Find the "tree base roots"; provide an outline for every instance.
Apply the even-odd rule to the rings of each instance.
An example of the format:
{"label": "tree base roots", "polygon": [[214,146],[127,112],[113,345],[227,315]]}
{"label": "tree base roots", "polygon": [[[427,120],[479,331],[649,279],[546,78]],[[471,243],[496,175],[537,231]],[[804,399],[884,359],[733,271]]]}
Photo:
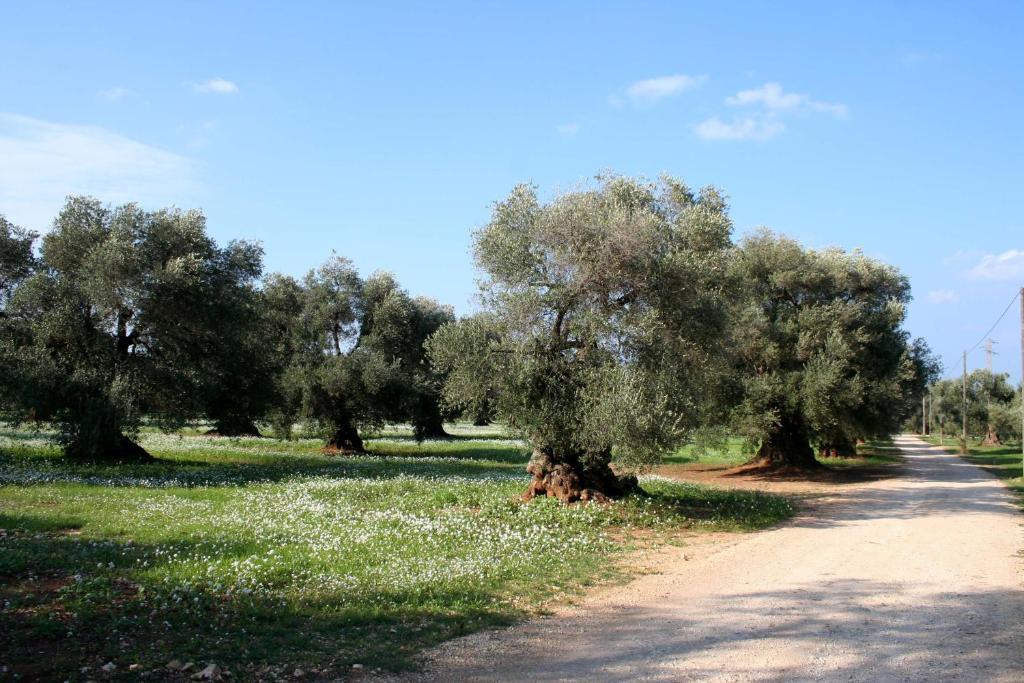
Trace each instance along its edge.
{"label": "tree base roots", "polygon": [[540,496],[548,496],[553,497],[564,503],[587,502],[607,503],[640,490],[636,476],[618,477],[607,464],[584,468],[578,461],[570,462],[556,461],[546,454],[535,452],[526,470],[533,476],[528,488],[521,497],[525,502]]}
{"label": "tree base roots", "polygon": [[322,451],[326,455],[353,454],[365,454],[366,452],[363,442],[356,429],[351,427],[337,429]]}
{"label": "tree base roots", "polygon": [[986,436],[982,442],[982,445],[989,446],[994,446],[1003,445],[997,433],[991,431],[986,434]]}

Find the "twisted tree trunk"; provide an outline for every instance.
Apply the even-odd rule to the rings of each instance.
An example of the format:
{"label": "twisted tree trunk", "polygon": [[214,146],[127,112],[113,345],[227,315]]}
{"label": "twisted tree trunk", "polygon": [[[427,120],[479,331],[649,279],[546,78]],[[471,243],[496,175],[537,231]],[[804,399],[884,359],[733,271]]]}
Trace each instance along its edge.
{"label": "twisted tree trunk", "polygon": [[581,501],[608,502],[625,496],[639,489],[636,476],[618,477],[610,467],[610,453],[584,458],[578,454],[560,455],[548,449],[536,449],[526,469],[533,477],[527,490],[522,497],[525,502],[539,496],[551,496],[565,503]]}
{"label": "twisted tree trunk", "polygon": [[751,464],[758,464],[775,467],[786,466],[804,469],[812,469],[820,466],[810,445],[807,430],[801,418],[793,415],[783,414],[775,426],[763,440]]}
{"label": "twisted tree trunk", "polygon": [[417,440],[430,439],[443,439],[452,437],[445,430],[442,416],[439,411],[433,411],[428,414],[420,417],[414,425],[414,432]]}
{"label": "twisted tree trunk", "polygon": [[856,443],[845,437],[840,436],[824,440],[819,448],[819,457],[855,457],[857,453]]}
{"label": "twisted tree trunk", "polygon": [[364,444],[355,426],[348,420],[344,420],[335,426],[334,433],[323,450],[323,452],[331,455],[341,453],[365,453]]}
{"label": "twisted tree trunk", "polygon": [[214,428],[205,433],[209,436],[229,436],[234,437],[247,436],[258,437],[262,436],[257,426],[251,420],[245,419],[230,419],[226,418],[216,421]]}

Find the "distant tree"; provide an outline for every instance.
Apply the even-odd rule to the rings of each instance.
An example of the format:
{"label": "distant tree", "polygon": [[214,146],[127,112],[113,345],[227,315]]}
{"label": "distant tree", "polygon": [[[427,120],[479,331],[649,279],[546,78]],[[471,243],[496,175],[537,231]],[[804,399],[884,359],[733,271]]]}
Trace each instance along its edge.
{"label": "distant tree", "polygon": [[898,415],[893,416],[903,422],[911,422],[917,419],[921,412],[923,396],[931,394],[931,386],[940,378],[942,371],[942,363],[923,338],[917,338],[908,344],[905,354],[903,380],[901,384],[901,391],[903,398]]}
{"label": "distant tree", "polygon": [[289,438],[296,422],[300,419],[302,412],[302,383],[295,378],[301,366],[297,355],[302,347],[300,332],[303,323],[305,300],[305,291],[302,285],[292,277],[276,274],[266,277],[260,296],[261,316],[265,332],[264,343],[274,367],[272,374],[274,379],[272,400],[266,415],[276,435],[281,438]]}
{"label": "distant tree", "polygon": [[433,302],[412,299],[388,273],[376,273],[363,281],[347,259],[336,257],[306,276],[302,294],[302,312],[298,327],[294,360],[286,375],[301,408],[301,414],[330,433],[327,450],[361,453],[364,449],[360,429],[380,429],[386,422],[411,420],[420,439],[441,423],[434,421],[438,390],[431,368],[426,362],[422,342],[438,327],[451,318],[451,313]]}
{"label": "distant tree", "polygon": [[[1019,392],[1009,384],[1009,376],[1005,373],[992,373],[984,369],[971,371],[967,378],[966,394],[968,438],[975,438],[988,445],[995,445],[1011,439],[1016,441],[1020,436],[1021,428]],[[950,378],[934,383],[930,393],[933,398],[933,411],[944,434],[958,435],[962,440],[963,421],[964,387],[962,378]]]}
{"label": "distant tree", "polygon": [[454,418],[458,413],[442,405],[441,394],[444,378],[427,355],[424,343],[441,327],[455,320],[452,309],[429,298],[419,297],[412,301],[412,308],[408,329],[405,334],[402,355],[404,366],[410,372],[406,411],[417,439],[442,438],[449,436],[444,429],[444,422]]}
{"label": "distant tree", "polygon": [[33,252],[33,247],[38,236],[34,233],[15,226],[0,214],[0,306],[5,306],[14,288],[31,274],[35,266],[36,262]]}
{"label": "distant tree", "polygon": [[[211,283],[219,294],[209,305],[216,315],[215,322],[218,333],[213,339],[206,361],[203,401],[205,416],[214,422],[212,433],[223,436],[260,436],[256,422],[269,415],[278,401],[277,376],[283,369],[277,345],[272,342],[274,335],[261,292],[252,278],[252,264],[260,255],[235,248],[234,262],[227,262],[219,274],[222,281]],[[257,250],[256,245],[248,245],[248,250]],[[297,316],[298,310],[293,308],[290,315]]]}
{"label": "distant tree", "polygon": [[28,331],[24,322],[11,318],[8,309],[11,296],[17,287],[31,275],[36,265],[33,249],[37,236],[16,226],[0,214],[0,410],[7,411],[14,407],[18,384],[23,378],[19,348],[27,343],[25,337]]}
{"label": "distant tree", "polygon": [[857,253],[848,254],[838,250],[812,251],[787,238],[763,231],[745,239],[733,255],[731,274],[740,290],[734,310],[732,345],[743,396],[734,414],[738,429],[760,445],[755,459],[764,464],[812,467],[818,465],[810,445],[815,440],[825,454],[852,453],[855,438],[890,433],[898,428],[910,366],[905,332],[900,328],[909,294],[908,280],[895,269]]}
{"label": "distant tree", "polygon": [[66,455],[81,458],[136,459],[149,457],[130,437],[145,412],[160,426],[169,428],[202,413],[206,384],[217,379],[210,377],[210,358],[217,358],[224,310],[218,303],[230,299],[238,288],[248,287],[261,273],[261,251],[257,246],[237,241],[222,250],[205,233],[205,218],[197,211],[162,210],[150,213],[130,204],[112,210],[87,197],[70,198],[42,242],[40,258],[32,273],[16,286],[4,310],[17,334],[9,354],[15,358],[13,377],[5,374],[6,388],[22,409],[57,425]]}
{"label": "distant tree", "polygon": [[650,465],[688,436],[692,429],[717,412],[711,409],[725,320],[722,292],[731,227],[723,197],[711,187],[695,195],[680,182],[668,178],[657,185],[618,177],[602,177],[594,189],[572,192],[543,205],[532,186],[520,186],[495,206],[491,221],[474,235],[475,260],[485,275],[482,285],[483,312],[443,327],[428,341],[429,354],[445,378],[445,401],[476,415],[484,405],[528,441],[534,451],[527,469],[534,477],[524,498],[548,494],[564,501],[608,499],[626,494],[636,486],[636,478],[616,476],[610,466],[614,460],[625,467]]}

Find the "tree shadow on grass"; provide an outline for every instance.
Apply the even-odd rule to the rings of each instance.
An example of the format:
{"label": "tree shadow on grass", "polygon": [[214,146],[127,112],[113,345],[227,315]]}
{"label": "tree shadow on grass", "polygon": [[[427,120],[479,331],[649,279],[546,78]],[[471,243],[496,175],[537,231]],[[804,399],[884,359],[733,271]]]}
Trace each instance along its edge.
{"label": "tree shadow on grass", "polygon": [[456,455],[437,453],[416,454],[390,451],[373,451],[366,456],[297,456],[283,455],[267,456],[255,462],[211,462],[193,458],[157,458],[147,463],[113,463],[77,462],[59,457],[0,451],[0,484],[30,485],[60,483],[76,483],[96,486],[157,488],[178,487],[188,488],[230,486],[282,482],[304,478],[390,478],[404,476],[460,477],[486,479],[525,476],[522,471],[529,457],[518,451],[482,447],[462,450]]}

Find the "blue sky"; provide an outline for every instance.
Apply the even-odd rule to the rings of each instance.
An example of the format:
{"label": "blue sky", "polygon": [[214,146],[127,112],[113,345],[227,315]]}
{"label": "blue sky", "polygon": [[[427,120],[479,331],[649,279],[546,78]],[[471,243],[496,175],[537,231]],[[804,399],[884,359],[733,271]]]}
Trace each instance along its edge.
{"label": "blue sky", "polygon": [[[1016,202],[1024,182],[1024,138],[1021,134],[1024,10],[1022,3],[691,3],[669,2],[266,3],[40,3],[4,3],[0,41],[0,212],[28,227],[43,230],[67,193],[91,193],[107,201],[203,208],[216,239],[247,238],[263,241],[268,269],[299,275],[335,252],[352,258],[363,272],[390,269],[412,293],[431,295],[467,312],[475,288],[468,234],[487,219],[490,205],[521,181],[534,181],[546,194],[573,188],[603,169],[651,177],[670,172],[694,186],[714,183],[729,194],[738,236],[762,224],[816,247],[858,248],[897,265],[911,278],[915,296],[907,325],[913,334],[926,337],[955,373],[960,350],[977,342],[1024,281],[1024,226]],[[996,367],[1019,377],[1016,308],[996,329]],[[985,363],[977,350],[970,365]]]}

